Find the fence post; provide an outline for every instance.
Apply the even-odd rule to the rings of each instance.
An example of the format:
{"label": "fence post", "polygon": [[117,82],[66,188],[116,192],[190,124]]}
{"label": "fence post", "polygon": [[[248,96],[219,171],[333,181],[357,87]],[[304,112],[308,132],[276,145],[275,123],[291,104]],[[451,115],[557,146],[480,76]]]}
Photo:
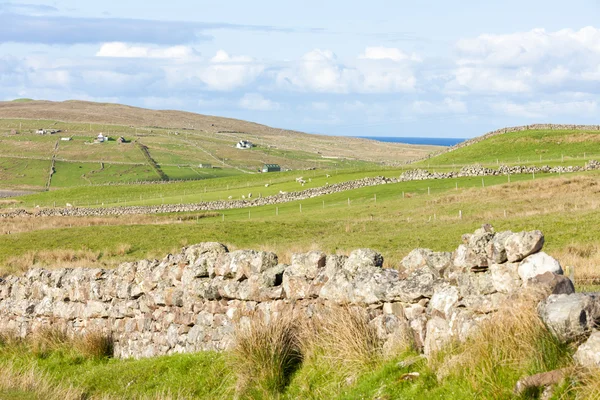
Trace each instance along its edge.
{"label": "fence post", "polygon": [[459,219],[462,219],[462,210],[459,210]]}

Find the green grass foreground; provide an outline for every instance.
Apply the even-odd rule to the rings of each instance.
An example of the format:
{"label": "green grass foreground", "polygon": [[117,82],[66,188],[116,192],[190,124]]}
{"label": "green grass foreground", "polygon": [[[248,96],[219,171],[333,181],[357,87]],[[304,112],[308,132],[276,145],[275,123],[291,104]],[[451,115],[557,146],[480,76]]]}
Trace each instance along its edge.
{"label": "green grass foreground", "polygon": [[[400,347],[391,353],[384,354],[378,342],[373,339],[373,328],[344,309],[312,328],[316,334],[308,340],[305,334],[297,344],[300,358],[296,368],[290,369],[276,357],[284,356],[294,344],[287,337],[288,328],[279,321],[268,324],[260,323],[253,333],[237,336],[238,345],[230,351],[220,353],[208,352],[167,356],[136,360],[117,360],[102,356],[89,356],[68,341],[56,341],[41,347],[36,340],[5,342],[0,347],[0,396],[4,399],[178,399],[409,399],[419,400],[440,399],[537,399],[541,390],[529,390],[516,397],[512,389],[521,377],[560,368],[569,368],[568,377],[556,387],[553,399],[587,399],[599,386],[589,379],[598,377],[597,372],[583,376],[572,367],[571,355],[575,347],[561,343],[548,332],[533,309],[517,307],[517,312],[499,312],[498,320],[481,326],[481,331],[463,344],[452,344],[428,359],[422,357],[408,347]],[[273,374],[282,374],[278,384],[273,384]]]}

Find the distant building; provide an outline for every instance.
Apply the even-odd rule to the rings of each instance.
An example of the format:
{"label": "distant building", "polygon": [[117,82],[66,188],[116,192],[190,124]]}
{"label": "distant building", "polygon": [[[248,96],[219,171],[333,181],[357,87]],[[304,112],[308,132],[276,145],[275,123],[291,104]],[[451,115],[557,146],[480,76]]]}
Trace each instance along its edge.
{"label": "distant building", "polygon": [[281,167],[277,164],[264,164],[262,171],[263,173],[270,172],[279,172],[281,171]]}
{"label": "distant building", "polygon": [[241,149],[249,149],[255,146],[253,144],[249,141],[244,140],[240,140],[236,145],[236,148]]}
{"label": "distant building", "polygon": [[73,139],[70,137],[63,137],[59,140],[64,141],[70,141]]}
{"label": "distant building", "polygon": [[126,139],[124,137],[120,136],[117,140],[117,143],[126,143]]}
{"label": "distant building", "polygon": [[205,163],[201,163],[200,165],[199,163],[199,168],[211,169],[212,168],[212,164]]}
{"label": "distant building", "polygon": [[36,133],[41,135],[45,135],[46,134],[46,130],[44,129],[40,129],[36,130]]}
{"label": "distant building", "polygon": [[103,133],[101,133],[97,136],[96,141],[96,142],[101,143],[108,141],[108,136],[104,136]]}

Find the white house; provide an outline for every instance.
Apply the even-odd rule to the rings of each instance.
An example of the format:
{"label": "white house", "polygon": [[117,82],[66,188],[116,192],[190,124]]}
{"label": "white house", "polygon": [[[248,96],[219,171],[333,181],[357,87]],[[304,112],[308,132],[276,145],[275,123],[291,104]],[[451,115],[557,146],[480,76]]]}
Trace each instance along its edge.
{"label": "white house", "polygon": [[61,139],[59,140],[64,141],[71,141],[71,137],[61,137]]}
{"label": "white house", "polygon": [[35,133],[42,135],[46,134],[46,130],[44,129],[39,129],[35,131],[37,132]]}
{"label": "white house", "polygon": [[103,133],[100,133],[97,137],[96,141],[100,143],[107,141],[108,141],[108,136],[104,136]]}
{"label": "white house", "polygon": [[241,140],[236,144],[236,148],[241,149],[249,149],[253,147],[254,145],[249,141],[243,140]]}

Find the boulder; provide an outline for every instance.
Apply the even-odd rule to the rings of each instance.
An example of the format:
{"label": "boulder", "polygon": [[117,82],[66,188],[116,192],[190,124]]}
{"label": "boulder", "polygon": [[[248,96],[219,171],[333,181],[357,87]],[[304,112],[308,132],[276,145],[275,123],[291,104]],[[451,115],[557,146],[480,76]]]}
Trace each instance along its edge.
{"label": "boulder", "polygon": [[600,368],[600,331],[594,331],[587,340],[587,341],[580,345],[575,353],[573,358],[579,365],[590,368]]}
{"label": "boulder", "polygon": [[562,275],[563,271],[559,262],[554,258],[543,252],[540,252],[529,256],[519,263],[518,272],[521,279],[525,281],[539,275],[549,272]]}
{"label": "boulder", "polygon": [[522,260],[528,256],[541,250],[544,243],[544,237],[541,231],[536,230],[534,231],[515,233],[506,239],[505,245],[506,255],[509,262],[517,262]]}
{"label": "boulder", "polygon": [[569,341],[574,340],[590,332],[594,325],[594,323],[600,314],[600,309],[596,298],[582,293],[574,293],[569,295],[563,294],[555,295],[551,295],[539,305],[538,310],[541,318],[551,331],[560,339],[564,341]]}

